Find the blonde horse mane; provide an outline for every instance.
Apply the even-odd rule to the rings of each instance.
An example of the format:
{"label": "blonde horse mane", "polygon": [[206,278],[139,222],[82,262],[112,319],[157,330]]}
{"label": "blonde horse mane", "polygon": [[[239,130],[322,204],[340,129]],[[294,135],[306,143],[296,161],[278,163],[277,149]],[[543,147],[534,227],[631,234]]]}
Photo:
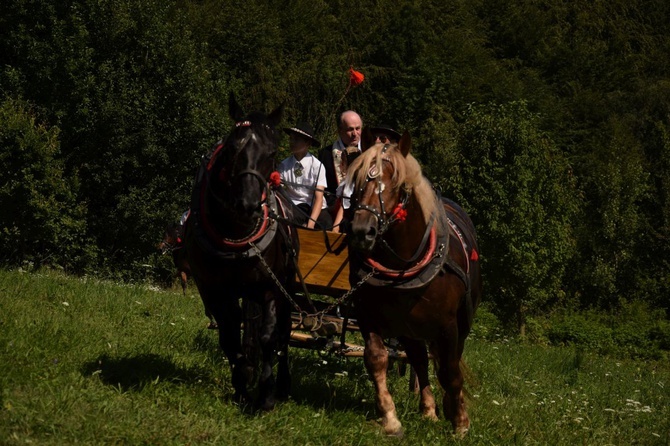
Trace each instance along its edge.
{"label": "blonde horse mane", "polygon": [[354,161],[349,170],[349,174],[354,182],[356,189],[361,189],[365,184],[369,170],[374,165],[379,172],[383,172],[383,159],[390,161],[394,170],[391,180],[391,186],[395,193],[403,189],[409,195],[414,197],[422,211],[424,219],[427,223],[436,209],[436,198],[430,182],[423,176],[420,165],[414,157],[408,153],[406,157],[402,155],[397,144],[387,145],[387,149],[383,151],[384,145],[380,143],[372,146],[364,152]]}

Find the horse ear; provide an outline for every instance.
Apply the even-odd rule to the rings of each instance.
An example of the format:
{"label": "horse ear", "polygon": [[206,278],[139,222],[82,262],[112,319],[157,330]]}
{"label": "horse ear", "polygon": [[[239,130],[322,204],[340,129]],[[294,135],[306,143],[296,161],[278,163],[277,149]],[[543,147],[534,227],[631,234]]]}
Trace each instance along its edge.
{"label": "horse ear", "polygon": [[369,127],[364,127],[362,132],[361,135],[361,151],[364,152],[375,143],[375,139]]}
{"label": "horse ear", "polygon": [[401,154],[405,157],[408,155],[411,150],[412,143],[411,142],[411,137],[408,131],[406,130],[405,130],[398,144]]}
{"label": "horse ear", "polygon": [[268,121],[270,125],[274,128],[274,127],[278,126],[281,121],[282,114],[284,109],[285,104],[284,102],[274,110],[268,115]]}
{"label": "horse ear", "polygon": [[231,91],[229,95],[229,114],[231,118],[232,118],[234,122],[238,122],[242,120],[244,116],[244,112],[243,111],[237,102],[234,93]]}

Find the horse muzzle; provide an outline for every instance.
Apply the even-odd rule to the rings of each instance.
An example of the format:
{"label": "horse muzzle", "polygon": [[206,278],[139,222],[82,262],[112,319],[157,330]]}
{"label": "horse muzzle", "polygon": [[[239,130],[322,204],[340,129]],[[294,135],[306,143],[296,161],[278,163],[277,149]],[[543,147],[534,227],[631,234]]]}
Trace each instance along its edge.
{"label": "horse muzzle", "polygon": [[368,253],[373,250],[379,231],[377,227],[377,220],[374,216],[370,216],[370,218],[362,219],[356,218],[352,221],[349,234],[350,238],[350,247],[356,251]]}

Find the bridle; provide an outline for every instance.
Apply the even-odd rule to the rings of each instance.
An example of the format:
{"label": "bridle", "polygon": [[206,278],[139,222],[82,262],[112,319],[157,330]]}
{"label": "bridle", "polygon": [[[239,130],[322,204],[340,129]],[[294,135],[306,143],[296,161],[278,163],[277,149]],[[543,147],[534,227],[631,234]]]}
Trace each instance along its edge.
{"label": "bridle", "polygon": [[[224,180],[225,184],[228,189],[232,188],[233,182],[240,179],[243,175],[251,175],[258,180],[263,189],[261,201],[260,200],[259,205],[263,204],[269,192],[268,183],[269,179],[256,169],[243,169],[231,177],[226,175],[225,178],[219,178]],[[217,157],[224,148],[228,146],[228,140],[229,136],[224,142],[217,147],[208,164],[207,169],[210,173],[216,161]],[[246,143],[244,143],[238,149],[235,154],[230,169],[233,170],[237,162],[239,154],[244,150]],[[213,198],[220,204],[225,206],[226,202],[210,186],[210,192]],[[246,127],[252,127],[252,121],[240,121],[235,124],[235,128]],[[272,127],[262,123],[261,126],[272,131]],[[274,157],[272,157],[273,164],[270,172],[274,171]],[[208,182],[208,188],[212,183]]]}
{"label": "bridle", "polygon": [[[220,234],[216,238],[211,226],[205,221],[206,228],[212,237],[217,239],[220,245],[228,248],[237,249],[248,247],[250,243],[255,242],[266,234],[270,226],[269,209],[275,202],[274,196],[270,186],[269,179],[256,169],[243,169],[231,177],[219,174],[219,180],[223,181],[228,191],[232,188],[233,182],[245,175],[251,175],[261,183],[262,191],[258,206],[263,211],[248,235],[238,239],[227,238]],[[201,203],[207,192],[220,206],[228,207],[228,202],[216,192],[212,185],[210,178],[213,174],[217,159],[224,149],[229,146],[229,139],[232,134],[215,148],[206,167],[208,174],[204,180],[205,184],[201,194]],[[239,155],[246,147],[245,141],[236,151],[232,161],[231,171],[235,166]],[[235,128],[244,127],[251,127],[252,121],[240,121],[235,124]],[[265,128],[272,131],[271,127],[265,124],[259,124]],[[274,156],[272,159],[273,165],[269,172],[274,171]],[[224,173],[229,169],[223,168],[220,172]]]}
{"label": "bridle", "polygon": [[[385,209],[385,203],[383,197],[384,185],[383,180],[383,164],[381,169],[377,169],[376,165],[370,167],[366,175],[365,184],[360,187],[354,197],[360,196],[364,191],[368,183],[376,180],[377,186],[377,192],[380,208],[378,209],[372,206],[364,204],[358,204],[358,199],[353,200],[357,203],[353,208],[354,213],[360,210],[371,213],[377,219],[377,238],[379,238],[395,223],[402,220],[399,216],[406,206],[409,200],[410,195],[404,187],[400,192],[401,196],[398,204],[391,213],[387,213]],[[387,157],[382,157],[382,163],[387,162],[394,168],[392,161]],[[381,154],[384,155],[389,146],[385,145],[382,149]]]}
{"label": "bridle", "polygon": [[[374,165],[368,171],[365,184],[359,188],[354,197],[361,195],[370,181],[377,181],[377,193],[380,206],[379,210],[372,206],[363,204],[356,204],[353,208],[355,212],[359,210],[370,212],[377,220],[377,232],[375,236],[375,243],[379,243],[388,254],[408,266],[404,269],[398,270],[387,268],[370,256],[365,257],[364,261],[381,275],[393,278],[410,278],[420,273],[431,261],[435,257],[437,248],[437,236],[435,224],[435,214],[432,215],[427,225],[422,239],[413,256],[408,259],[401,257],[387,242],[383,236],[394,223],[404,221],[406,210],[411,194],[406,188],[401,188],[399,201],[391,213],[387,213],[383,197],[383,166],[380,172]],[[395,169],[391,160],[387,157],[382,157],[382,163],[387,162]],[[382,148],[381,155],[385,153],[390,146],[386,145]]]}

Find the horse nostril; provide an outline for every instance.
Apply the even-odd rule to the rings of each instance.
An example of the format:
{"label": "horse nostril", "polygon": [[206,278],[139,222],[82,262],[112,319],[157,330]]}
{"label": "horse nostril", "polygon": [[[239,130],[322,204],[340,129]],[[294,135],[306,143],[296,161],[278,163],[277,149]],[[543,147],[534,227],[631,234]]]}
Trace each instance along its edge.
{"label": "horse nostril", "polygon": [[376,227],[372,226],[371,226],[367,232],[366,235],[366,239],[370,239],[373,240],[375,239],[377,235],[377,231]]}

